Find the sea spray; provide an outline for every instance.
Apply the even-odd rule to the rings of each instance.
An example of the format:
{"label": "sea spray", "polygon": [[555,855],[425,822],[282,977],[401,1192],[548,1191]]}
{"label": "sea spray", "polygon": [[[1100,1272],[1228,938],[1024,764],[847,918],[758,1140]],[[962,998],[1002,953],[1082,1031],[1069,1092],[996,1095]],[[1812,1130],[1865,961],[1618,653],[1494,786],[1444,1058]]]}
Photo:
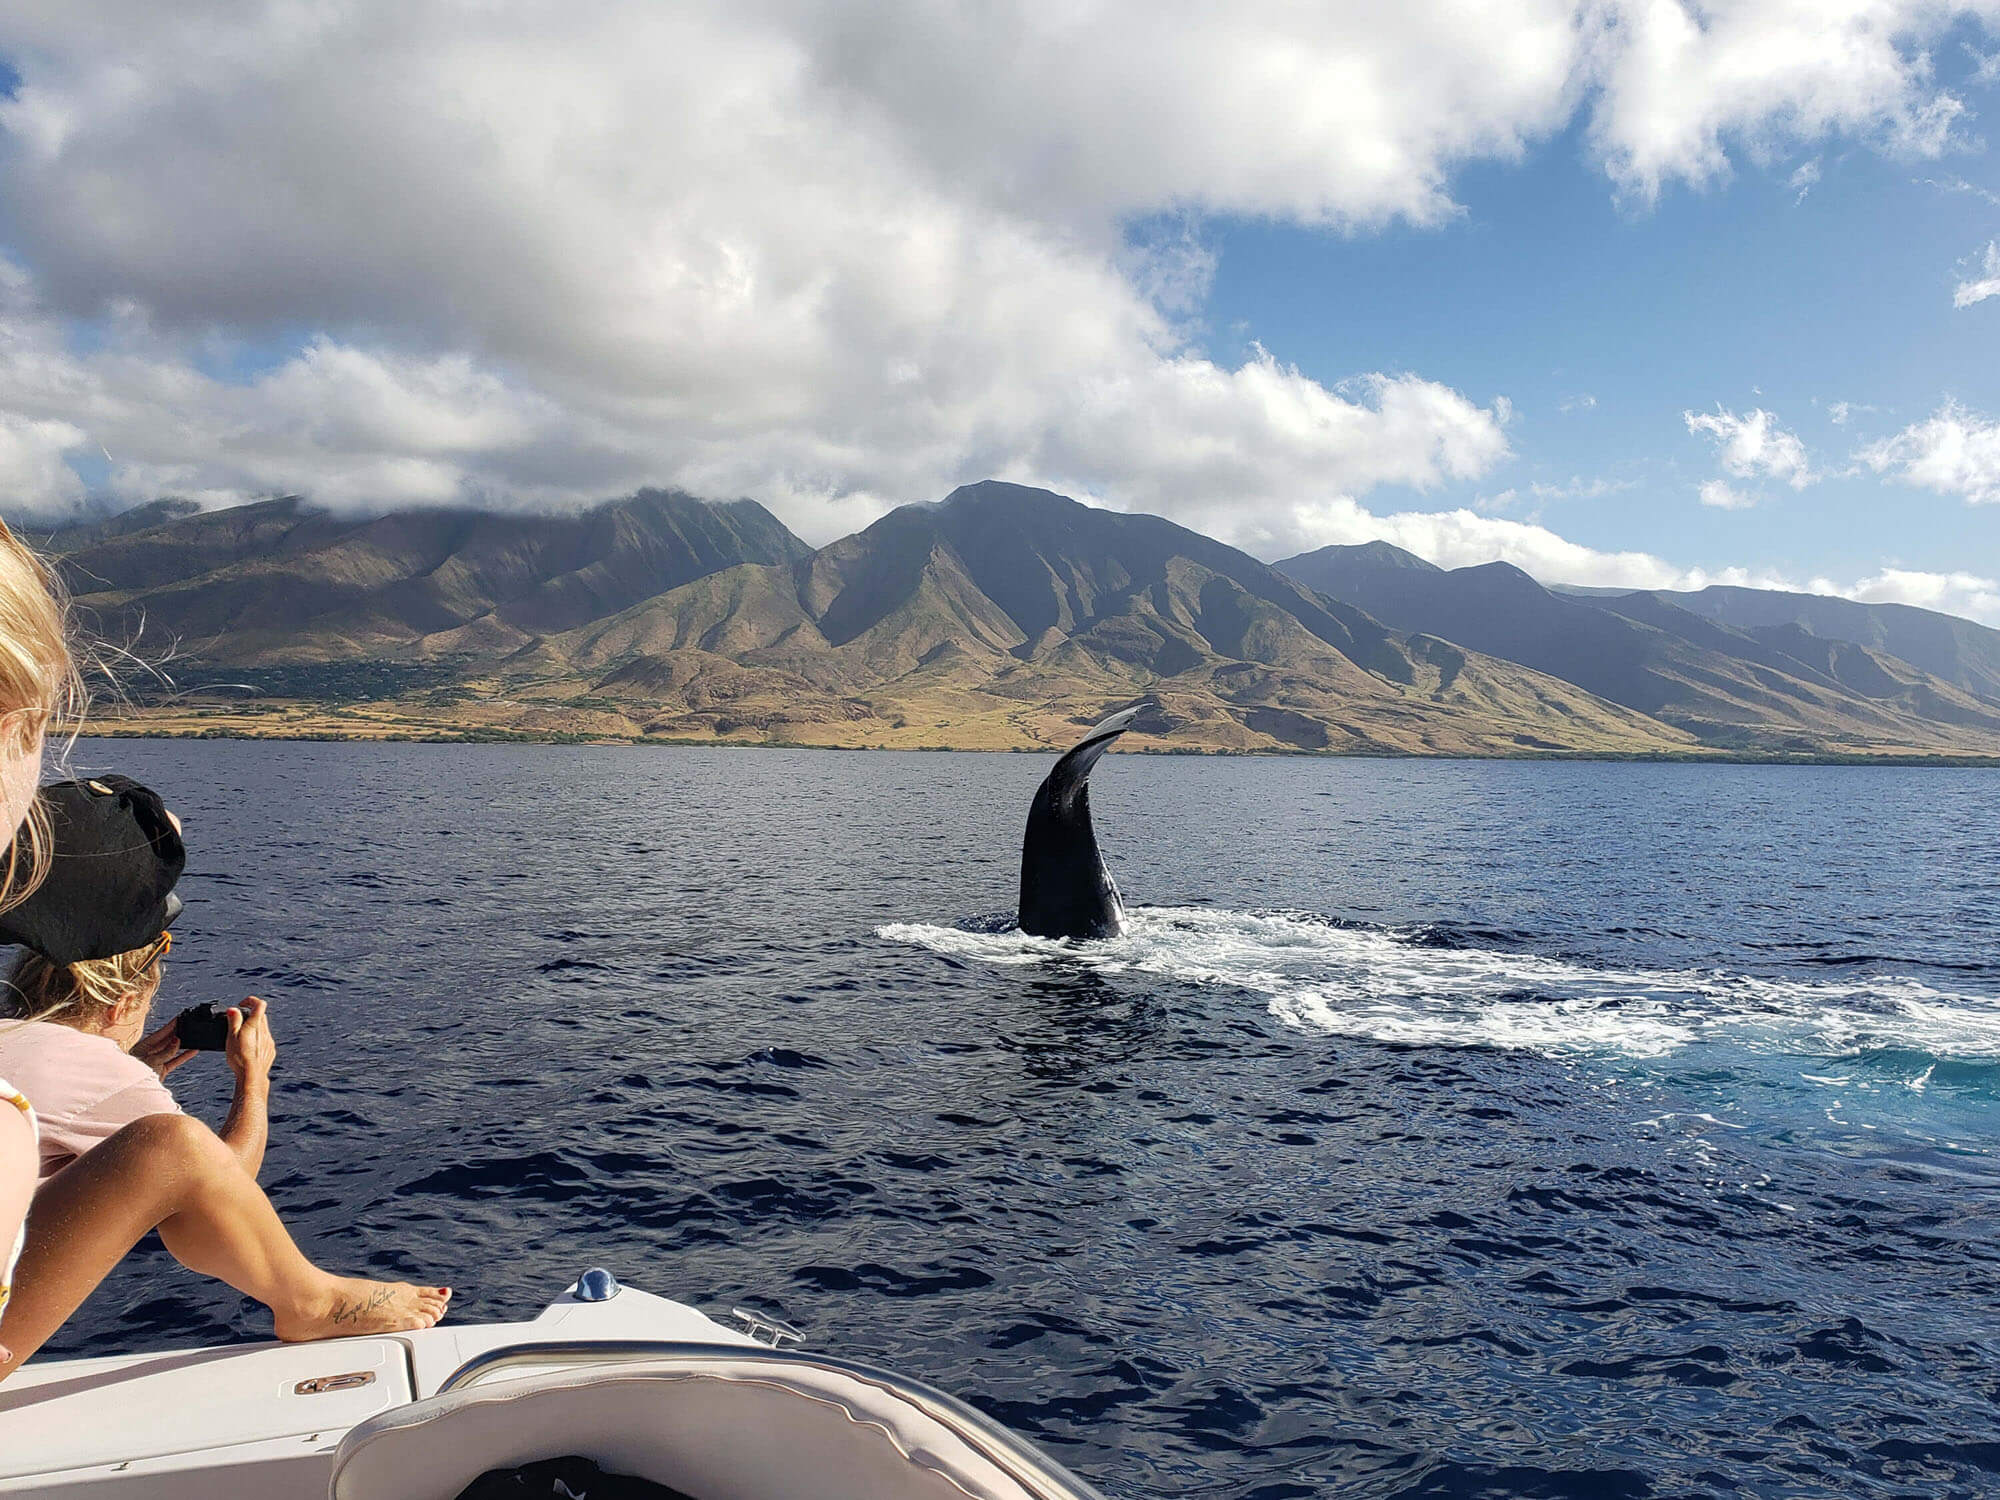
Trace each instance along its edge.
{"label": "sea spray", "polygon": [[1912,1055],[1912,1082],[1935,1061],[2000,1062],[2000,999],[1942,990],[1905,975],[1836,982],[1783,979],[1709,969],[1659,970],[1594,966],[1532,952],[1456,944],[1433,928],[1400,929],[1343,923],[1300,911],[1133,908],[1125,935],[1088,943],[1038,939],[1021,933],[917,923],[884,924],[877,935],[965,960],[1004,966],[1068,964],[1106,975],[1134,973],[1194,984],[1232,987],[1263,998],[1272,1016],[1297,1029],[1412,1045],[1479,1046],[1529,1050],[1555,1057],[1663,1058],[1707,1042],[1762,1054],[1820,1057],[1898,1053]]}

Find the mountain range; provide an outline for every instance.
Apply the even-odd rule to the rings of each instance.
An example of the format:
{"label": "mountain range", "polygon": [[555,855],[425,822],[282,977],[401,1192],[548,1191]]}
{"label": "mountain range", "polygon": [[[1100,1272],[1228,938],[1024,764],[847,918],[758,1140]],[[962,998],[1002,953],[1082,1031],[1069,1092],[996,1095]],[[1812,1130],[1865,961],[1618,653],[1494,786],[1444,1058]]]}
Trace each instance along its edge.
{"label": "mountain range", "polygon": [[[1927,611],[1748,589],[1712,589],[1697,593],[1556,594],[1510,564],[1499,562],[1447,571],[1380,542],[1325,548],[1277,563],[1277,568],[1315,589],[1349,600],[1396,629],[1425,631],[1555,676],[1690,734],[1705,745],[1728,749],[1814,752],[1893,746],[1941,753],[1991,739],[2000,729],[2000,632]],[[1885,649],[1891,639],[1924,665]]]}
{"label": "mountain range", "polygon": [[345,518],[290,497],[208,512],[174,499],[34,538],[57,556],[89,628],[157,669],[124,673],[130,726],[164,732],[532,735],[1004,748],[1058,745],[1114,705],[1144,704],[1134,742],[1161,748],[1501,755],[1539,753],[2000,756],[2000,632],[1929,611],[1746,589],[1577,595],[1554,593],[1505,563],[1447,571],[1383,543],[1326,548],[1272,565],[1156,516],[1105,511],[1038,489],[988,481],[895,512],[816,551],[755,502],[713,503],[654,489],[566,517],[433,509]]}

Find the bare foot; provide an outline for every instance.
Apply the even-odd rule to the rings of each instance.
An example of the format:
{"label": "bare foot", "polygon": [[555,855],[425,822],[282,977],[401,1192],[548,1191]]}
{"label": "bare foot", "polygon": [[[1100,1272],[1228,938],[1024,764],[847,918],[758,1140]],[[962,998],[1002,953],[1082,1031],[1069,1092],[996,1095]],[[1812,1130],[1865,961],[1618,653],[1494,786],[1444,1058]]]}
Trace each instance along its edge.
{"label": "bare foot", "polygon": [[358,1335],[398,1332],[431,1327],[442,1318],[451,1295],[449,1288],[329,1276],[326,1290],[316,1306],[285,1315],[273,1314],[277,1338],[293,1342]]}

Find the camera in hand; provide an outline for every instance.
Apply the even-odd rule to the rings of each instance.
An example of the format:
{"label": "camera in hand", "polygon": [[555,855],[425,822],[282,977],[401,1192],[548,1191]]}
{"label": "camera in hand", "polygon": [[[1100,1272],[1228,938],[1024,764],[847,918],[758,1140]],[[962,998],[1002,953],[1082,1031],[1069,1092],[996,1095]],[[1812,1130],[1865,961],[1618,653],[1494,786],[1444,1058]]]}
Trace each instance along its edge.
{"label": "camera in hand", "polygon": [[191,1050],[226,1050],[229,1033],[227,1008],[218,1011],[211,1003],[205,1002],[180,1012],[176,1019],[176,1035],[182,1047]]}

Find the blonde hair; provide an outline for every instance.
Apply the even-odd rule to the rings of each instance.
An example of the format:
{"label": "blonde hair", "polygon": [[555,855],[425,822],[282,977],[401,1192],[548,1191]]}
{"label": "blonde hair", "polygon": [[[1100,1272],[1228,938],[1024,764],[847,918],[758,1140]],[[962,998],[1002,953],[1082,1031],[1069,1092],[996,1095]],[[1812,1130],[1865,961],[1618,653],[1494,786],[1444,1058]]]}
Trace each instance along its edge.
{"label": "blonde hair", "polygon": [[34,950],[23,949],[15,960],[7,981],[8,992],[0,1002],[10,1012],[9,1020],[65,1021],[84,1014],[87,1004],[110,1008],[128,995],[157,988],[164,976],[165,962],[162,952],[155,944],[151,944],[109,958],[59,965]]}
{"label": "blonde hair", "polygon": [[[68,645],[68,595],[55,570],[0,522],[0,749],[24,754],[55,727],[79,721],[84,699],[81,679]],[[50,831],[47,815],[38,798],[22,826],[11,834],[0,876],[0,911],[24,901],[46,876],[50,859]]]}

